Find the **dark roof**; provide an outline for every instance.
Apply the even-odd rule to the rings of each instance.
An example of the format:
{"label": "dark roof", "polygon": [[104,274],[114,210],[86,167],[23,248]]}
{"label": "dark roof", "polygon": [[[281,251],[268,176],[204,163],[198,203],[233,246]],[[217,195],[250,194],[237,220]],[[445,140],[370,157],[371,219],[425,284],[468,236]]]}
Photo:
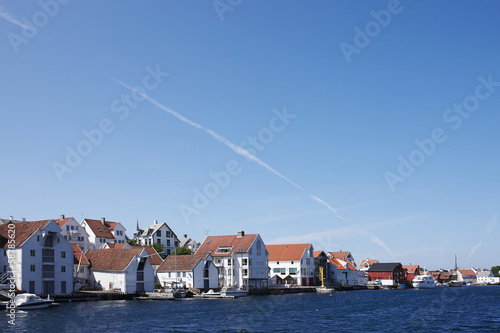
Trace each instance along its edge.
{"label": "dark roof", "polygon": [[101,220],[85,219],[84,220],[96,237],[102,238],[115,239],[114,235],[110,231],[118,224],[115,222],[104,221],[104,225]]}
{"label": "dark roof", "polygon": [[92,269],[102,270],[119,271],[124,271],[129,265],[134,258],[142,253],[143,248],[138,249],[92,249],[85,251],[85,255],[89,261]]}
{"label": "dark roof", "polygon": [[200,261],[207,257],[207,255],[197,254],[193,255],[171,255],[165,259],[158,269],[157,272],[166,271],[191,271]]}
{"label": "dark roof", "polygon": [[[22,222],[14,223],[15,228],[13,228],[15,231],[15,248],[19,247],[35,232],[40,229],[44,229],[47,224],[53,220],[41,220],[43,221]],[[7,247],[9,224],[2,224],[0,227],[0,247]]]}
{"label": "dark roof", "polygon": [[396,267],[401,266],[401,263],[397,262],[389,263],[382,263],[378,262],[380,263],[374,263],[368,270],[368,272],[393,272]]}

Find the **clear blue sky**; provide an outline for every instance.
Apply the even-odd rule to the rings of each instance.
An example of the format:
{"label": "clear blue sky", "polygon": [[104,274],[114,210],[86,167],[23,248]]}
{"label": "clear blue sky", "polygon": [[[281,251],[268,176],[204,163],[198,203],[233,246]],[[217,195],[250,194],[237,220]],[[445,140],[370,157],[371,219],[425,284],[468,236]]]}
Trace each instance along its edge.
{"label": "clear blue sky", "polygon": [[[500,3],[493,1],[362,1],[232,1],[220,0],[215,8],[213,1],[73,1],[44,9],[35,1],[0,1],[0,123],[2,127],[0,217],[35,220],[67,216],[99,218],[123,222],[130,237],[138,220],[142,228],[156,220],[167,222],[179,236],[186,234],[199,241],[209,235],[232,234],[239,230],[261,234],[266,243],[312,242],[317,250],[351,250],[358,263],[365,258],[416,264],[431,268],[452,267],[456,253],[461,267],[489,267],[499,264],[500,142],[500,33]],[[136,93],[138,88],[147,92],[147,99]],[[210,195],[204,202],[195,191]],[[248,153],[254,153],[258,160],[248,161]],[[68,149],[85,156],[68,156]],[[219,174],[219,185],[210,175]],[[234,147],[246,142],[243,151]],[[84,135],[91,132],[93,143]]]}

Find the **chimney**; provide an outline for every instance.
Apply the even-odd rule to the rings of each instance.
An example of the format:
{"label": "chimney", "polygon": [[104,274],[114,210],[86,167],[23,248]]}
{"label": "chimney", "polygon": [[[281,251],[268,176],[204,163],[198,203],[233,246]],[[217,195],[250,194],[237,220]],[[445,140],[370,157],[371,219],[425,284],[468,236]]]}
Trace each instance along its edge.
{"label": "chimney", "polygon": [[101,220],[101,222],[104,226],[105,222],[105,217],[102,217]]}
{"label": "chimney", "polygon": [[64,220],[65,219],[65,215],[63,214],[60,215],[60,220]]}
{"label": "chimney", "polygon": [[241,238],[245,235],[244,231],[238,231],[237,236],[237,238]]}
{"label": "chimney", "polygon": [[155,225],[159,222],[155,219],[154,222]]}
{"label": "chimney", "polygon": [[184,234],[184,238],[187,238],[187,234]]}
{"label": "chimney", "polygon": [[22,220],[22,222],[26,222],[26,218],[23,217]]}
{"label": "chimney", "polygon": [[13,222],[13,216],[10,216],[10,222]]}

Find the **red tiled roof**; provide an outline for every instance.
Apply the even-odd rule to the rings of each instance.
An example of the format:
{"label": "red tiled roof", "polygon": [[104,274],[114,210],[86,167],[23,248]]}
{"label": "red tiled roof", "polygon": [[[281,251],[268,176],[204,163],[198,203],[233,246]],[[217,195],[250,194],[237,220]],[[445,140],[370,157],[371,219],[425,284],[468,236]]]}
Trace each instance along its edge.
{"label": "red tiled roof", "polygon": [[96,237],[102,238],[115,239],[113,235],[110,230],[115,227],[117,223],[115,222],[111,222],[105,221],[104,225],[101,221],[102,220],[85,219],[85,221]]}
{"label": "red tiled roof", "polygon": [[341,251],[339,252],[329,252],[330,255],[336,259],[346,260],[346,259],[350,253],[350,252]]}
{"label": "red tiled roof", "polygon": [[463,275],[471,275],[476,276],[476,274],[473,270],[469,269],[460,269],[459,272]]}
{"label": "red tiled roof", "polygon": [[269,252],[268,261],[290,261],[294,260],[299,261],[303,256],[305,251],[311,247],[311,243],[307,244],[290,244],[270,245],[266,245],[267,251]]}
{"label": "red tiled roof", "polygon": [[337,259],[333,258],[330,258],[328,259],[331,264],[338,269],[343,270],[345,270],[345,268]]}
{"label": "red tiled roof", "polygon": [[[245,234],[244,236],[240,237],[236,235],[216,236],[209,236],[205,239],[203,243],[197,251],[197,254],[203,254],[205,255],[210,254],[214,257],[230,256],[234,253],[246,253],[251,245],[255,240],[259,234]],[[219,247],[231,247],[230,251],[226,253],[215,253]]]}
{"label": "red tiled roof", "polygon": [[[148,260],[149,261],[151,265],[161,265],[163,262],[163,260],[156,250],[153,247],[149,246],[143,246],[133,245],[132,248],[136,249],[140,248],[141,249],[145,249],[148,254],[152,256],[153,257],[149,257]],[[117,247],[120,245],[125,245],[123,244],[117,244],[116,247]]]}
{"label": "red tiled roof", "polygon": [[405,269],[407,269],[407,273],[409,274],[413,274],[417,271],[419,270],[419,265],[403,265],[402,267]]}
{"label": "red tiled roof", "polygon": [[197,254],[192,255],[176,255],[178,256],[171,255],[165,259],[158,269],[157,271],[190,271],[203,259],[208,255]]}
{"label": "red tiled roof", "polygon": [[73,218],[71,217],[67,217],[69,218],[59,219],[54,219],[54,220],[58,225],[61,229],[62,229],[62,228],[65,224],[66,223],[71,219]]}
{"label": "red tiled roof", "polygon": [[119,271],[124,271],[129,265],[134,258],[142,253],[143,249],[141,248],[139,249],[92,249],[85,251],[85,255],[89,261],[92,269],[100,270]]}
{"label": "red tiled roof", "polygon": [[[43,221],[21,222],[14,223],[15,228],[11,229],[15,230],[15,246],[19,247],[34,233],[38,230],[44,228],[51,220],[41,220]],[[0,248],[5,248],[8,246],[7,239],[8,241],[9,224],[2,224],[0,227]]]}
{"label": "red tiled roof", "polygon": [[356,271],[358,270],[352,262],[348,260],[343,260],[349,264],[349,269],[352,270]]}
{"label": "red tiled roof", "polygon": [[363,266],[365,262],[368,263],[369,266],[373,265],[373,264],[378,262],[378,260],[368,260],[364,259],[366,260],[362,260],[361,265],[360,263],[360,267],[362,264]]}
{"label": "red tiled roof", "polygon": [[[82,255],[82,250],[77,246],[79,245],[72,243],[69,244],[72,246],[74,253],[74,263],[77,264],[80,262],[82,265],[89,265],[89,261],[87,259],[85,255]],[[80,261],[81,259],[81,262]]]}
{"label": "red tiled roof", "polygon": [[324,253],[324,251],[313,251],[313,255],[315,259],[316,258],[322,253]]}

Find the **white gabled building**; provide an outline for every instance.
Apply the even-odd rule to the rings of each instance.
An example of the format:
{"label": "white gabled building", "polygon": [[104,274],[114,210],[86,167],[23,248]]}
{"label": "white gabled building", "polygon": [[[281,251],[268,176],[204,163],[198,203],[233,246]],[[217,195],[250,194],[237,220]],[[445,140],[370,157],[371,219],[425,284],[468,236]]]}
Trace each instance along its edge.
{"label": "white gabled building", "polygon": [[279,245],[267,245],[266,247],[269,254],[269,266],[270,270],[269,275],[271,284],[276,285],[280,285],[285,284],[289,285],[310,286],[314,285],[314,273],[315,269],[314,250],[312,244],[283,244]]}
{"label": "white gabled building", "polygon": [[84,228],[80,224],[77,220],[72,217],[65,217],[65,215],[61,215],[59,219],[55,219],[55,221],[61,229],[61,235],[70,243],[77,244],[82,251],[86,251],[89,247],[89,236]]}
{"label": "white gabled building", "polygon": [[90,271],[89,267],[90,265],[84,253],[78,245],[74,243],[70,243],[73,249],[74,253],[74,263],[73,267],[74,285],[74,291],[76,292],[90,283]]}
{"label": "white gabled building", "polygon": [[82,220],[81,225],[88,234],[89,247],[87,248],[94,249],[99,249],[102,245],[106,243],[117,244],[122,244],[126,243],[126,234],[125,236],[126,229],[121,223],[117,222],[106,221],[104,217],[99,220],[88,219],[86,218]]}
{"label": "white gabled building", "polygon": [[[3,258],[3,269],[8,273],[12,272],[17,289],[36,294],[56,294],[60,295],[72,293],[73,289],[73,247],[61,236],[61,229],[54,220],[42,220],[44,221],[22,222],[0,225],[0,246]],[[12,239],[16,242],[9,244],[8,239]]]}
{"label": "white gabled building", "polygon": [[192,239],[187,236],[187,234],[184,234],[184,237],[179,239],[179,247],[185,247],[189,249],[190,249],[193,254],[196,253],[201,244]]}
{"label": "white gabled building", "polygon": [[199,255],[172,255],[166,258],[157,270],[157,276],[163,288],[173,284],[177,284],[185,288],[212,289],[218,288],[218,270],[213,261],[213,257],[210,255]]}
{"label": "white gabled building", "polygon": [[112,249],[94,249],[88,250],[85,254],[90,264],[90,275],[91,285],[97,288],[108,291],[115,290],[127,293],[139,293],[147,291],[153,291],[154,287],[154,270],[148,260],[149,255],[144,248],[126,249],[120,249],[114,248]]}
{"label": "white gabled building", "polygon": [[259,234],[245,234],[244,231],[239,231],[236,235],[216,236],[208,236],[201,245],[196,254],[202,255],[206,255],[210,254],[214,259],[214,263],[219,271],[219,288],[230,286],[261,289],[268,286],[268,254],[266,247]]}
{"label": "white gabled building", "polygon": [[150,246],[154,244],[162,244],[166,254],[169,255],[179,246],[179,241],[176,235],[169,226],[165,223],[158,223],[158,221],[154,219],[154,223],[144,229],[140,229],[138,222],[137,225],[136,232],[134,233],[134,237],[140,245],[146,246]]}

